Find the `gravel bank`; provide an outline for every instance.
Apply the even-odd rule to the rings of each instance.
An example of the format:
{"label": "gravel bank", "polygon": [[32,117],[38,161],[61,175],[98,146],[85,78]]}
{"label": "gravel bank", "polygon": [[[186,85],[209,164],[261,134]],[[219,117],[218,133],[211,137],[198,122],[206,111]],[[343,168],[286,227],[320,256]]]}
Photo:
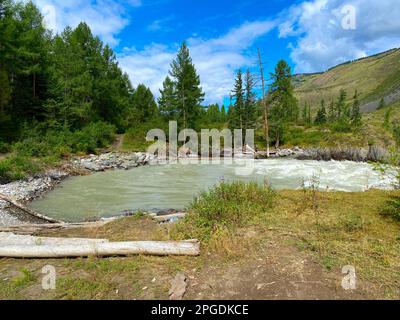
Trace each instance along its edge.
{"label": "gravel bank", "polygon": [[[26,203],[42,195],[56,186],[63,180],[71,175],[71,172],[81,172],[89,174],[92,172],[96,172],[114,169],[129,169],[148,164],[153,161],[155,161],[155,157],[145,153],[108,153],[100,155],[91,155],[87,157],[75,158],[68,164],[71,170],[63,170],[53,169],[31,178],[25,180],[21,180],[2,185],[0,185],[0,193],[22,203]],[[0,200],[0,227],[31,223],[41,223],[46,222],[31,216],[17,209],[12,208],[7,202]]]}

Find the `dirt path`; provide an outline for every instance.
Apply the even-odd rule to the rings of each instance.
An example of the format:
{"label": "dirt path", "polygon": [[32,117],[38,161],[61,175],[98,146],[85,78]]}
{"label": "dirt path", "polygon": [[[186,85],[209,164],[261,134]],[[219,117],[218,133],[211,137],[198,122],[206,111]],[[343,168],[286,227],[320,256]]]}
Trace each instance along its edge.
{"label": "dirt path", "polygon": [[121,149],[121,148],[123,144],[124,135],[122,134],[118,134],[120,135],[117,135],[115,140],[111,148],[114,150],[118,150]]}
{"label": "dirt path", "polygon": [[217,299],[228,300],[232,299],[267,300],[288,300],[305,299],[309,300],[334,299],[367,299],[373,297],[362,289],[351,291],[345,291],[341,286],[342,275],[339,270],[328,273],[308,255],[300,252],[292,247],[273,242],[265,244],[257,257],[248,257],[247,261],[237,262],[229,265],[217,266],[210,265],[201,272],[198,276],[192,275],[189,284],[186,299]]}
{"label": "dirt path", "polygon": [[102,150],[101,149],[102,153],[106,153],[116,151],[120,151],[120,148],[121,150],[123,144],[124,134],[117,134],[115,137],[115,139],[112,145]]}
{"label": "dirt path", "polygon": [[[221,299],[226,300],[268,300],[287,299],[291,300],[302,299],[312,300],[355,299],[376,299],[380,291],[370,285],[357,280],[357,289],[353,291],[345,291],[341,286],[343,275],[340,269],[333,269],[329,271],[318,263],[310,253],[298,249],[290,243],[291,235],[286,236],[271,230],[256,242],[254,248],[240,251],[240,256],[230,257],[221,256],[216,253],[211,254],[203,250],[201,257],[146,257],[136,256],[123,258],[43,260],[0,259],[0,280],[4,286],[0,286],[0,299],[140,299],[167,299],[171,281],[180,270],[188,277],[188,285],[184,299],[199,300]],[[139,240],[157,240],[164,239],[168,232],[151,219],[138,220],[132,217],[120,220],[100,228],[67,230],[40,234],[46,236],[106,238],[114,241]],[[57,269],[57,291],[43,291],[40,286],[42,276],[41,269],[45,265],[54,265]],[[251,230],[246,230],[247,236],[252,238],[258,236]],[[246,235],[243,235],[241,242],[246,242]]]}

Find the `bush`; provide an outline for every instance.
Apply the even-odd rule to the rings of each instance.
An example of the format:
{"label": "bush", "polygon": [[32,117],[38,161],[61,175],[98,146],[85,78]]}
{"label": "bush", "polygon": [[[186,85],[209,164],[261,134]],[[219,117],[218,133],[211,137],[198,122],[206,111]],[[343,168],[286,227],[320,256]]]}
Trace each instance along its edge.
{"label": "bush", "polygon": [[30,158],[24,156],[13,154],[4,160],[0,161],[0,183],[7,183],[11,181],[25,178],[29,175],[35,174],[41,170],[41,166],[36,162]]}
{"label": "bush", "polygon": [[391,200],[387,201],[384,206],[381,210],[381,214],[384,216],[389,217],[396,221],[399,221],[400,223],[400,196],[393,196]]}
{"label": "bush", "polygon": [[111,143],[114,139],[116,128],[112,125],[101,122],[97,122],[89,125],[79,131],[74,132],[72,139],[71,147],[74,152],[95,152],[97,148],[102,148],[106,146]]}
{"label": "bush", "polygon": [[101,148],[106,146],[112,142],[114,138],[114,134],[116,130],[114,126],[101,122],[97,122],[89,125],[80,130],[72,132],[67,128],[63,127],[50,129],[47,130],[39,127],[35,127],[30,129],[26,129],[22,136],[26,137],[21,141],[14,144],[13,149],[16,153],[26,156],[37,157],[55,156],[59,157],[72,152],[95,152],[97,148]]}
{"label": "bush", "polygon": [[2,141],[0,141],[0,153],[7,153],[11,150],[11,146],[9,144]]}
{"label": "bush", "polygon": [[352,130],[353,129],[351,124],[350,123],[350,122],[343,120],[339,121],[338,121],[332,125],[332,128],[334,132],[345,133],[351,132]]}
{"label": "bush", "polygon": [[23,178],[40,171],[48,164],[54,164],[63,157],[67,156],[71,153],[76,153],[80,152],[84,153],[95,152],[97,148],[102,148],[113,142],[114,134],[116,130],[114,126],[103,122],[97,122],[89,125],[80,130],[72,132],[68,128],[62,127],[49,129],[41,126],[35,126],[29,129],[25,128],[22,134],[23,139],[12,146],[12,154],[4,160],[0,161],[0,182],[3,183]]}
{"label": "bush", "polygon": [[142,152],[147,150],[149,146],[150,146],[155,142],[150,142],[146,141],[146,137],[148,132],[153,129],[160,129],[164,130],[164,132],[168,133],[168,123],[163,122],[156,118],[152,120],[142,124],[135,124],[126,132],[123,143],[123,149],[126,151]]}
{"label": "bush", "polygon": [[256,217],[264,213],[271,208],[276,193],[270,187],[254,183],[248,183],[236,182],[234,183],[223,183],[216,186],[209,191],[202,193],[191,205],[189,209],[190,214],[182,221],[176,225],[174,231],[178,238],[197,238],[203,240],[209,240],[215,232],[221,232],[224,230],[232,230],[245,225],[250,222]]}
{"label": "bush", "polygon": [[348,219],[343,219],[341,222],[345,230],[348,232],[360,231],[364,229],[366,224],[363,218],[359,215],[352,215],[348,217],[346,218]]}

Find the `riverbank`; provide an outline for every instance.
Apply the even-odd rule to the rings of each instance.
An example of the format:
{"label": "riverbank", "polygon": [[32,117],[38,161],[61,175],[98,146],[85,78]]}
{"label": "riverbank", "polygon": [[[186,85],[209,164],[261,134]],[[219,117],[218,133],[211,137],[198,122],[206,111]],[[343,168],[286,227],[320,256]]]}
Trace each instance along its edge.
{"label": "riverbank", "polygon": [[[39,236],[62,237],[105,238],[111,241],[164,240],[177,240],[189,236],[201,236],[202,242],[201,256],[197,257],[167,257],[133,256],[123,258],[53,259],[0,259],[0,299],[167,299],[171,281],[178,272],[183,272],[188,280],[184,299],[400,299],[400,256],[400,225],[395,221],[380,215],[381,209],[392,194],[400,196],[399,192],[371,190],[363,193],[345,193],[339,192],[311,194],[300,191],[278,191],[272,206],[265,207],[264,196],[253,193],[251,204],[242,202],[243,192],[231,194],[226,199],[215,202],[206,197],[201,205],[191,209],[193,216],[175,224],[159,224],[145,216],[126,217],[96,228],[80,228],[58,231],[41,232]],[[43,290],[41,284],[43,276],[42,269],[45,265],[55,266],[57,276],[55,290]],[[356,289],[344,291],[342,267],[352,265],[356,273]],[[231,215],[227,212],[237,206],[242,216],[235,216],[227,222]],[[222,212],[224,221],[211,220],[217,212]],[[208,223],[196,224],[197,218],[196,214],[200,214]]]}
{"label": "riverbank", "polygon": [[[84,157],[77,157],[65,163],[58,168],[48,170],[27,179],[11,182],[7,184],[0,185],[0,193],[21,203],[27,203],[37,198],[42,196],[47,192],[53,189],[61,182],[65,179],[73,175],[83,175],[106,170],[121,169],[128,170],[139,166],[146,165],[155,160],[154,156],[144,153],[132,153],[128,154],[112,152],[99,155],[91,155]],[[32,216],[12,207],[9,203],[0,200],[0,227],[29,223],[45,223],[46,221]]]}

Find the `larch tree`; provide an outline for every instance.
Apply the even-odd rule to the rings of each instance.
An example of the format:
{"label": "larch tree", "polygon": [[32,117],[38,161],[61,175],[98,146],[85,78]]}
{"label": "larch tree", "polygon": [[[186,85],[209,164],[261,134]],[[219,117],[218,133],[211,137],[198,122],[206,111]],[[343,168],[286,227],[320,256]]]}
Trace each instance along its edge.
{"label": "larch tree", "polygon": [[158,98],[158,102],[160,113],[166,120],[177,120],[177,102],[175,90],[175,84],[168,75],[163,83],[163,87],[160,91],[160,97]]}
{"label": "larch tree", "polygon": [[177,106],[178,122],[181,128],[189,128],[187,127],[195,128],[197,117],[200,111],[200,106],[204,99],[204,94],[200,82],[200,78],[190,56],[190,52],[185,41],[183,42],[179,51],[176,59],[172,62],[171,67],[170,76],[173,78],[175,90],[175,97]]}

